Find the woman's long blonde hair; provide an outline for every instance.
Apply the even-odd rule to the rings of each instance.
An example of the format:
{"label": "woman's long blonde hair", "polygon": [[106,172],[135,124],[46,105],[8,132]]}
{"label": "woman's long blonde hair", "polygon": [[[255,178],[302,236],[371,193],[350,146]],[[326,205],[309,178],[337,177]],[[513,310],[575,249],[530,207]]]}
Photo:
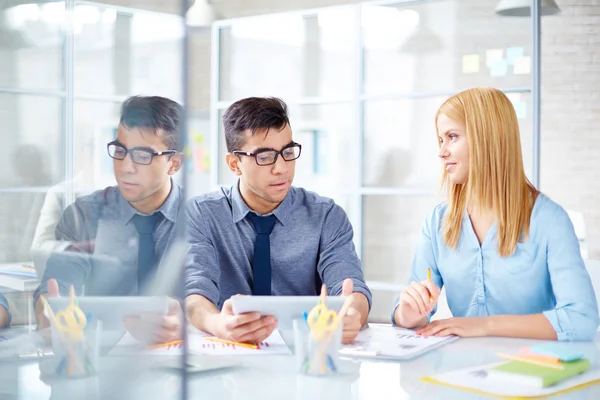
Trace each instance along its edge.
{"label": "woman's long blonde hair", "polygon": [[539,192],[528,180],[524,172],[518,122],[512,103],[502,91],[496,89],[483,87],[466,90],[451,97],[442,104],[435,116],[436,130],[438,117],[443,114],[455,122],[464,125],[469,143],[469,169],[467,182],[463,184],[455,184],[451,183],[445,169],[443,173],[443,183],[448,189],[448,209],[443,226],[443,236],[445,244],[452,249],[457,247],[460,235],[463,214],[468,203],[483,210],[492,209],[497,219],[498,252],[503,257],[513,255],[522,233],[526,239],[529,235],[530,219],[534,204]]}

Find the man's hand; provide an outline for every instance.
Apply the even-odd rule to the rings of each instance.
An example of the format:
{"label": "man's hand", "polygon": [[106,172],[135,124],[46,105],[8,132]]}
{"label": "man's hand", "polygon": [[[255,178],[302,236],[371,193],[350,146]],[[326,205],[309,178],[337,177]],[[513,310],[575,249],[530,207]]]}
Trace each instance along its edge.
{"label": "man's hand", "polygon": [[36,303],[35,308],[35,312],[37,325],[37,329],[40,333],[42,337],[47,343],[51,343],[52,339],[51,330],[47,328],[51,327],[50,326],[50,322],[44,313],[44,304],[41,299],[43,295],[48,298],[53,297],[60,297],[58,282],[54,279],[49,279],[46,284],[47,286],[47,294],[41,294]]}
{"label": "man's hand", "polygon": [[[352,343],[358,334],[362,326],[361,319],[361,313],[355,307],[354,309],[351,304],[346,313],[343,317],[343,324],[342,343],[347,344]],[[342,288],[342,296],[351,296],[353,293],[353,281],[349,278],[344,280]]]}
{"label": "man's hand", "polygon": [[50,327],[50,323],[44,313],[44,304],[41,300],[41,297],[44,296],[48,298],[53,297],[60,297],[58,282],[54,279],[49,279],[46,284],[47,286],[47,294],[41,294],[37,301],[35,309],[37,325],[37,329],[40,330]]}
{"label": "man's hand", "polygon": [[169,298],[169,308],[166,315],[150,314],[145,314],[138,317],[127,317],[124,323],[126,328],[131,335],[140,342],[148,344],[160,343],[164,343],[176,340],[182,338],[183,312],[181,306],[177,300]]}
{"label": "man's hand", "polygon": [[229,299],[224,302],[221,313],[210,316],[210,320],[209,324],[211,333],[220,338],[237,342],[252,343],[258,343],[263,341],[272,334],[277,325],[276,319],[272,316],[262,316],[258,313],[254,312],[235,315],[233,313],[231,300]]}

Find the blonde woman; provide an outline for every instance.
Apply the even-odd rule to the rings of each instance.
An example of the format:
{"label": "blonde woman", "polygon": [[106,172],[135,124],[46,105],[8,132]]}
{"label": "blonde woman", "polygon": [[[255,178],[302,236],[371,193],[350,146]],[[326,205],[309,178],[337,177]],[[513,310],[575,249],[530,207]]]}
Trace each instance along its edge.
{"label": "blonde woman", "polygon": [[[511,102],[501,91],[490,88],[474,88],[455,95],[443,103],[436,115],[435,120],[443,169],[443,180],[448,190],[448,202],[438,205],[426,219],[422,227],[421,240],[413,260],[409,285],[400,295],[393,313],[393,323],[406,328],[417,328],[417,334],[438,336],[455,335],[463,337],[496,336],[557,340],[592,340],[600,321],[593,287],[580,253],[579,244],[566,211],[535,188],[528,180],[524,171],[517,118]],[[453,318],[429,322],[444,284]],[[427,268],[431,270],[431,280],[427,279]]]}

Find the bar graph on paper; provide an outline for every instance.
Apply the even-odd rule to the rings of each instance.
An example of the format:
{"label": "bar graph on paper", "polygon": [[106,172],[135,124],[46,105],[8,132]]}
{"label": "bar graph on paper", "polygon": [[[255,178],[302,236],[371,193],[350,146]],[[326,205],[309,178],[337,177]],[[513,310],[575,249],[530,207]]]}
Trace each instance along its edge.
{"label": "bar graph on paper", "polygon": [[264,341],[259,344],[259,349],[255,349],[238,346],[231,344],[214,342],[207,339],[207,335],[197,332],[188,334],[189,348],[190,353],[202,354],[223,355],[285,355],[292,353],[277,330]]}

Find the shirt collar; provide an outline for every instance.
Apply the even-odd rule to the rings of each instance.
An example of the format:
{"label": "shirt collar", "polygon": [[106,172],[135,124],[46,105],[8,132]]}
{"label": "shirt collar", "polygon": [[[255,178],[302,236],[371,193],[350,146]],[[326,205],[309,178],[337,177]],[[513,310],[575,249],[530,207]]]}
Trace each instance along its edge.
{"label": "shirt collar", "polygon": [[[231,196],[232,208],[233,222],[237,223],[245,218],[249,212],[253,212],[257,214],[255,211],[251,210],[242,198],[239,188],[239,181],[231,188]],[[290,187],[290,190],[282,202],[272,212],[266,215],[273,214],[279,221],[284,226],[288,220],[293,201],[294,191],[294,187]]]}
{"label": "shirt collar", "polygon": [[[158,212],[162,213],[165,218],[174,223],[176,223],[182,198],[181,187],[171,180],[172,187],[168,197],[159,209],[150,214]],[[127,224],[135,214],[145,215],[135,209],[122,195],[119,190],[118,200],[120,204],[121,216]]]}

